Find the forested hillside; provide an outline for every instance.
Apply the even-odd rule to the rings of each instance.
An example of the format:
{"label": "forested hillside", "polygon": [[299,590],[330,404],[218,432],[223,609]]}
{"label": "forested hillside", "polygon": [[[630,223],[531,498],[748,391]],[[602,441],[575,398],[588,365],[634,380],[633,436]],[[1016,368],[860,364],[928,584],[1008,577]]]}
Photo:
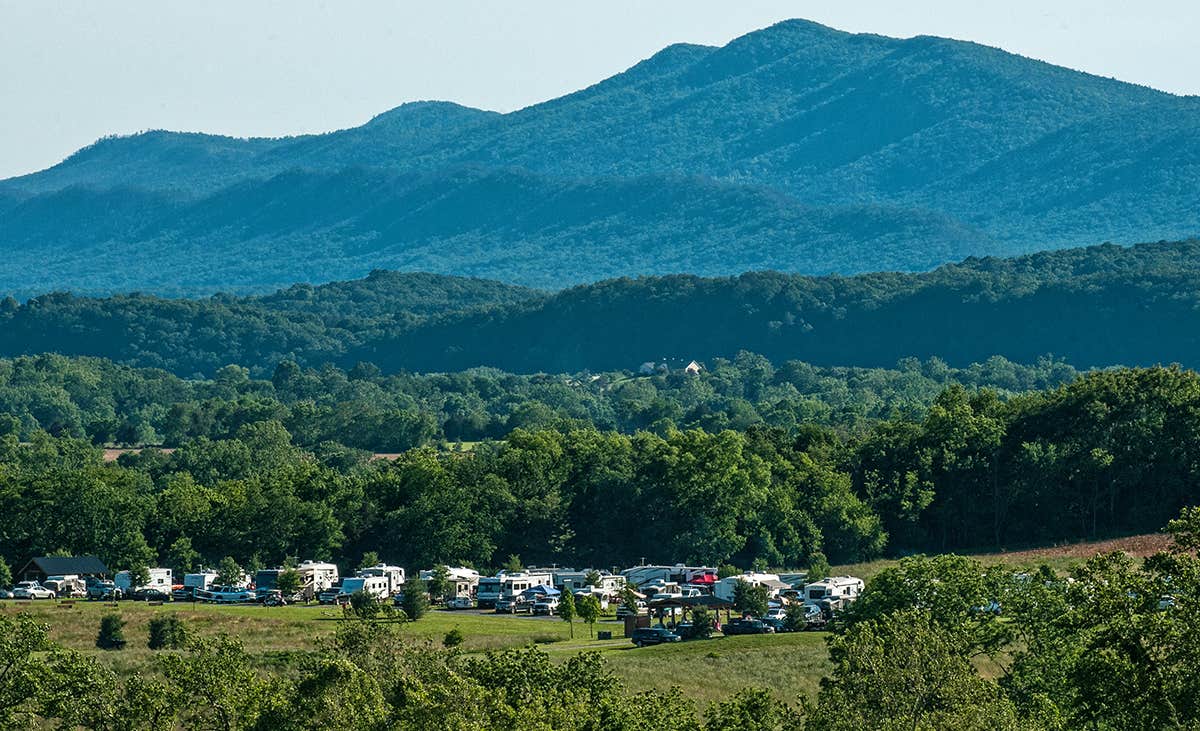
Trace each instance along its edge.
{"label": "forested hillside", "polygon": [[1060,68],[968,43],[925,37],[903,40],[845,33],[793,20],[739,38],[722,48],[674,45],[626,71],[578,92],[502,116],[445,103],[407,104],[354,129],[301,138],[244,140],[163,132],[100,141],[47,171],[0,183],[0,290],[26,295],[70,286],[91,292],[146,290],[162,294],[263,291],[291,282],[354,277],[380,267],[483,276],[551,288],[622,275],[689,273],[712,276],[765,268],[812,274],[924,269],[975,254],[1003,255],[1094,243],[1175,239],[1200,234],[1200,102]]}
{"label": "forested hillside", "polygon": [[892,367],[903,358],[939,358],[958,368],[999,356],[1025,364],[1050,354],[1078,368],[1169,363],[1200,365],[1200,241],[1123,247],[1109,245],[1008,259],[972,259],[922,274],[874,274],[851,277],[806,277],[767,272],[712,279],[690,276],[611,280],[550,295],[486,282],[378,273],[364,280],[313,288],[301,285],[270,296],[169,300],[141,294],[95,299],[60,294],[0,303],[0,357],[49,352],[103,357],[123,364],[163,368],[184,376],[208,375],[229,364],[244,366],[258,377],[269,377],[283,359],[313,367],[328,363],[348,370],[361,360],[387,373],[449,371],[485,366],[518,373],[568,373],[636,370],[645,362],[670,363],[676,370],[694,358],[707,364],[751,350],[778,366],[791,359],[822,366]]}

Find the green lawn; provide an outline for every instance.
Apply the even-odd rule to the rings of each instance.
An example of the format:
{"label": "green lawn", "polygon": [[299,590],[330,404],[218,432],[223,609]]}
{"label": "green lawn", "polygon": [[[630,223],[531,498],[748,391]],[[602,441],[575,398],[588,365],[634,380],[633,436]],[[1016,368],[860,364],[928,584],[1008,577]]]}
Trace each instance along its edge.
{"label": "green lawn", "polygon": [[[636,649],[623,635],[623,624],[610,619],[599,622],[594,629],[611,631],[615,639],[603,641],[591,638],[586,624],[576,622],[572,639],[567,624],[559,620],[464,612],[432,611],[419,621],[402,625],[402,632],[414,638],[439,643],[447,631],[457,627],[465,637],[463,649],[470,652],[538,644],[559,661],[586,650],[599,650],[630,692],[676,687],[697,702],[700,709],[747,686],[771,688],[787,699],[814,693],[828,662],[822,633],[728,637]],[[51,602],[7,602],[0,602],[0,612],[9,614],[24,611],[51,625],[51,638],[63,646],[91,655],[121,674],[151,668],[155,653],[146,648],[149,619],[159,613],[174,612],[186,619],[188,629],[201,637],[225,633],[240,639],[248,651],[260,657],[264,665],[286,664],[288,654],[314,649],[343,621],[339,610],[318,606],[277,607],[196,605],[175,602],[156,607],[136,602],[122,602],[114,609],[97,602],[78,602],[69,610]],[[118,652],[96,650],[94,643],[101,615],[115,610],[123,617],[128,648]]]}

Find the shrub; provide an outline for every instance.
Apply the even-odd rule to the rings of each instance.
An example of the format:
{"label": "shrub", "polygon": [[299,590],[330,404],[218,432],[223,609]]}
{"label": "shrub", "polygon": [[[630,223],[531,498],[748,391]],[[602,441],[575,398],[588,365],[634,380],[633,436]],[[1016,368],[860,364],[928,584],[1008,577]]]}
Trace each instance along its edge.
{"label": "shrub", "polygon": [[186,646],[187,634],[183,620],[175,613],[153,617],[149,623],[149,635],[148,646],[150,650],[171,649],[182,649]]}
{"label": "shrub", "polygon": [[445,634],[442,643],[445,648],[452,648],[460,646],[464,641],[465,638],[462,632],[457,628],[453,628]]}
{"label": "shrub", "polygon": [[362,619],[373,619],[381,613],[382,609],[382,604],[377,596],[368,592],[362,590],[358,590],[351,594],[349,598],[350,607],[354,615]]}
{"label": "shrub", "polygon": [[123,650],[127,642],[123,634],[124,623],[119,614],[111,613],[104,615],[101,619],[99,632],[96,642],[97,648],[108,650]]}
{"label": "shrub", "polygon": [[405,584],[402,597],[402,608],[410,621],[416,621],[423,617],[429,608],[429,599],[425,582],[420,579],[416,579]]}

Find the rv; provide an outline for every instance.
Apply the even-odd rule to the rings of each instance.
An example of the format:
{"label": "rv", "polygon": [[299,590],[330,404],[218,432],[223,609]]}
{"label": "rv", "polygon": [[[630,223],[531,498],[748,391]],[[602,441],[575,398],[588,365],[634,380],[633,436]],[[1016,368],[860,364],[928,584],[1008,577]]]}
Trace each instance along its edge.
{"label": "rv", "polygon": [[519,596],[524,592],[537,586],[551,586],[552,578],[549,573],[539,572],[517,572],[515,573],[506,573],[501,577],[500,598],[505,599],[511,599]]}
{"label": "rv", "polygon": [[739,581],[743,581],[753,587],[763,587],[767,589],[768,598],[776,598],[781,592],[792,588],[787,584],[781,581],[778,575],[766,573],[752,572],[736,576],[728,577],[717,582],[714,588],[714,594],[719,598],[726,601],[733,601],[736,588]]}
{"label": "rv", "polygon": [[493,577],[481,577],[478,582],[476,590],[477,603],[480,608],[493,608],[500,597],[502,584],[502,575]]}
{"label": "rv", "polygon": [[200,601],[225,604],[232,603],[254,603],[257,599],[255,591],[245,587],[211,585],[206,589],[196,589],[195,596]]}
{"label": "rv", "polygon": [[670,565],[643,565],[629,568],[621,572],[628,582],[639,586],[658,581],[676,583],[682,585],[686,584],[709,585],[715,584],[717,580],[717,569],[711,567],[697,566],[686,566],[682,564]]}
{"label": "rv", "polygon": [[342,580],[341,587],[337,599],[347,598],[357,592],[361,591],[381,599],[386,599],[391,595],[389,578],[382,576],[360,576],[356,577],[348,577]]}
{"label": "rv", "polygon": [[172,592],[174,598],[178,600],[194,600],[197,591],[208,589],[219,575],[215,572],[186,573],[182,582],[182,587]]}
{"label": "rv", "polygon": [[42,582],[42,586],[54,592],[58,598],[82,598],[87,596],[86,582],[77,575],[70,575],[55,575],[49,576]]}
{"label": "rv", "polygon": [[339,583],[339,575],[338,568],[335,564],[306,560],[296,567],[301,576],[303,588],[302,592],[306,600],[310,600],[323,591]]}
{"label": "rv", "polygon": [[825,579],[805,586],[803,597],[804,603],[819,606],[827,616],[856,600],[865,588],[864,582],[856,577],[844,576],[838,576]]}
{"label": "rv", "polygon": [[158,589],[166,593],[170,593],[173,585],[173,579],[172,570],[168,568],[148,568],[150,580],[143,586],[131,586],[131,571],[120,571],[114,577],[114,584],[125,596],[129,596],[135,591],[145,588],[151,588]]}
{"label": "rv", "polygon": [[373,566],[361,569],[355,574],[359,577],[382,577],[388,580],[388,586],[387,595],[393,595],[399,593],[406,580],[405,570],[401,567],[381,563]]}
{"label": "rv", "polygon": [[[443,598],[448,600],[457,599],[473,599],[481,580],[478,571],[464,567],[446,567],[449,583],[449,589]],[[420,579],[427,581],[433,577],[435,569],[419,571]]]}

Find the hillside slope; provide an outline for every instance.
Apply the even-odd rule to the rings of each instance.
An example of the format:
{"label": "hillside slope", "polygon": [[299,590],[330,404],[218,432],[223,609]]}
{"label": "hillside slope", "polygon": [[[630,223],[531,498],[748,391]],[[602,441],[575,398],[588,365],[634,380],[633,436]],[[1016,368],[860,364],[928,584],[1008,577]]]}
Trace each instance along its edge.
{"label": "hillside slope", "polygon": [[[204,293],[227,287],[261,292],[292,282],[354,277],[380,267],[489,277],[538,287],[559,287],[621,275],[685,273],[725,275],[763,267],[810,274],[922,270],[971,255],[1007,255],[1107,241],[1125,243],[1196,236],[1200,225],[1200,101],[1049,65],[971,43],[924,37],[904,40],[844,33],[803,21],[789,21],[736,39],[723,48],[673,45],[627,71],[572,94],[504,115],[434,101],[404,105],[354,129],[307,137],[246,140],[159,132],[102,141],[45,172],[0,182],[0,248],[18,257],[0,265],[0,290],[27,293],[70,287],[99,292],[140,288],[169,293]],[[38,256],[33,278],[23,252]],[[155,266],[138,262],[151,251]]]}
{"label": "hillside slope", "polygon": [[487,365],[518,373],[635,369],[647,361],[729,358],[746,349],[776,361],[801,360],[818,365],[890,367],[906,357],[939,358],[956,367],[998,356],[1029,364],[1050,353],[1077,367],[1171,363],[1200,368],[1200,240],[1126,248],[1109,245],[1008,259],[972,259],[927,273],[815,277],[759,272],[721,279],[686,275],[610,280],[548,295],[494,283],[378,272],[366,279],[321,287],[297,286],[271,296],[242,298],[228,295],[198,300],[169,300],[141,294],[95,299],[64,295],[41,296],[21,305],[11,299],[0,303],[0,356],[55,352],[106,357],[121,363],[167,368],[179,374],[210,373],[231,362],[268,374],[285,357],[310,366],[374,362],[385,371],[453,371]]}

